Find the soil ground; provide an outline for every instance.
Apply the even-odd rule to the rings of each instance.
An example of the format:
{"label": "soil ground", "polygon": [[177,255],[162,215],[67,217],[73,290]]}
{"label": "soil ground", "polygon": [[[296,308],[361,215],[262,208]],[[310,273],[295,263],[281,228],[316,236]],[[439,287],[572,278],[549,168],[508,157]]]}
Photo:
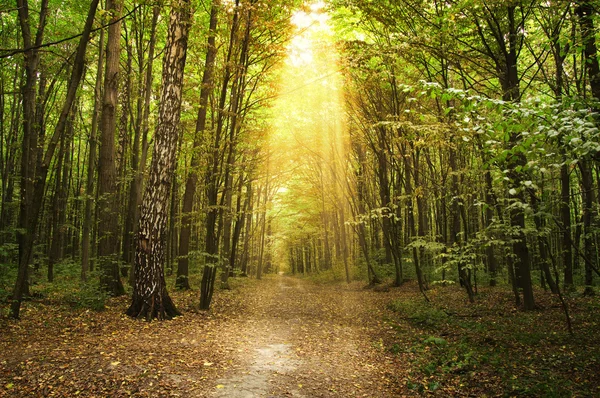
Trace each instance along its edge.
{"label": "soil ground", "polygon": [[426,293],[432,303],[427,303],[412,281],[399,288],[364,289],[364,283],[320,283],[277,274],[260,280],[239,277],[231,280],[232,290],[216,290],[210,312],[197,311],[198,291],[170,293],[184,315],[165,322],[133,320],[123,314],[129,303],[129,297],[110,299],[105,311],[78,310],[50,297],[24,302],[21,321],[0,317],[0,397],[205,397],[209,398],[298,397],[396,397],[428,396],[445,397],[600,397],[600,346],[597,335],[600,304],[598,297],[584,297],[576,291],[565,295],[575,334],[567,333],[562,308],[555,295],[536,289],[537,310],[526,312],[515,309],[511,291],[505,287],[480,287],[475,304],[470,304],[459,286],[437,286]]}
{"label": "soil ground", "polygon": [[60,310],[43,303],[26,303],[21,321],[2,320],[0,326],[0,396],[100,396],[231,397],[386,397],[404,395],[397,382],[402,367],[395,355],[382,351],[375,342],[383,329],[380,307],[385,305],[387,294],[364,290],[358,285],[321,285],[281,275],[263,279],[234,282],[234,290],[218,292],[209,313],[194,311],[195,293],[175,293],[174,298],[185,315],[170,321],[149,323],[130,319],[121,313],[128,303],[126,298],[111,300],[109,308],[103,312],[84,311],[78,314],[67,308]]}

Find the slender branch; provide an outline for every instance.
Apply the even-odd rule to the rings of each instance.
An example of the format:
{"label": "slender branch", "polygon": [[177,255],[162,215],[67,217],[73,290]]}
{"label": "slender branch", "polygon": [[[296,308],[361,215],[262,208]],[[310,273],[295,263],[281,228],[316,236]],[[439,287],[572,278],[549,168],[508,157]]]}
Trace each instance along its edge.
{"label": "slender branch", "polygon": [[[75,39],[81,37],[84,32],[65,38],[52,42],[36,45],[21,49],[1,49],[0,47],[0,52],[4,52],[4,54],[0,54],[0,59],[7,58],[11,57],[18,54],[27,52],[35,49],[39,49],[52,46]],[[120,18],[107,24],[101,26],[92,30],[90,33],[94,33],[121,21],[130,15],[143,5],[140,4],[128,13]]]}

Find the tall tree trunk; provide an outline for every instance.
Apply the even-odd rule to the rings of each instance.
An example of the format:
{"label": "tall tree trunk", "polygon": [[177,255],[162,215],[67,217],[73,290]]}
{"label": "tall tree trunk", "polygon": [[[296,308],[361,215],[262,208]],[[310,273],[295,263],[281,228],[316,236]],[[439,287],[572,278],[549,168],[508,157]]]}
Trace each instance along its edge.
{"label": "tall tree trunk", "polygon": [[386,209],[382,213],[382,221],[381,225],[383,234],[383,240],[386,256],[386,262],[394,264],[395,272],[395,276],[394,285],[399,287],[402,283],[402,273],[401,260],[395,242],[393,214],[391,208],[390,185],[388,167],[388,160],[386,154],[388,146],[385,138],[386,128],[378,128],[378,146],[376,151],[377,165],[377,174],[379,186],[379,192],[380,206]]}
{"label": "tall tree trunk", "polygon": [[530,190],[530,194],[533,212],[534,212],[534,220],[538,234],[538,238],[537,236],[540,259],[540,266],[543,273],[544,279],[548,284],[552,293],[558,294],[558,285],[559,281],[555,281],[551,273],[550,264],[551,249],[548,244],[548,238],[544,235],[545,221],[540,213],[540,201],[533,190]]}
{"label": "tall tree trunk", "polygon": [[164,277],[165,249],[164,245],[167,224],[169,195],[176,161],[176,152],[180,126],[180,118],[183,84],[183,77],[186,59],[188,35],[191,15],[189,0],[175,0],[171,10],[167,42],[164,53],[159,115],[158,124],[155,132],[153,154],[148,183],[144,193],[136,250],[135,282],[132,303],[126,313],[130,316],[150,320],[154,318],[169,319],[180,314],[168,294]]}
{"label": "tall tree trunk", "polygon": [[570,176],[569,175],[568,166],[565,162],[561,167],[560,175],[561,189],[560,217],[562,230],[561,233],[561,244],[564,275],[564,284],[565,288],[569,288],[573,286],[573,254],[572,247],[573,243],[571,227],[571,208],[570,204],[571,200]]}
{"label": "tall tree trunk", "polygon": [[[79,139],[77,145],[77,152],[76,161],[73,162],[71,174],[76,173],[74,185],[74,203],[72,203],[72,211],[70,211],[70,218],[66,221],[73,227],[69,228],[68,242],[70,242],[71,247],[69,251],[65,252],[65,256],[70,254],[72,261],[77,261],[80,251],[80,242],[82,218],[82,195],[83,189],[85,168],[80,166],[85,162],[85,147],[83,140]],[[78,105],[78,113],[81,114],[80,110],[80,105]],[[82,147],[84,148],[82,152]]]}
{"label": "tall tree trunk", "polygon": [[18,0],[19,21],[21,28],[21,34],[23,41],[24,53],[25,80],[22,89],[22,125],[23,131],[21,161],[20,206],[17,234],[17,240],[19,247],[19,264],[17,278],[12,296],[11,315],[15,318],[19,318],[20,305],[23,295],[28,295],[29,291],[28,278],[28,269],[33,247],[34,237],[36,230],[35,225],[31,225],[33,220],[32,208],[35,204],[33,200],[38,147],[39,127],[35,123],[36,86],[38,82],[38,70],[40,62],[40,54],[37,46],[42,44],[48,8],[48,0],[43,0],[40,6],[39,20],[35,39],[32,35],[29,24],[29,9],[27,0]]}
{"label": "tall tree trunk", "polygon": [[244,242],[241,256],[240,265],[241,276],[247,276],[248,272],[248,265],[250,257],[250,248],[252,231],[253,211],[253,205],[254,201],[252,185],[252,180],[249,179],[248,184],[247,182],[246,196],[244,208],[244,213],[242,217],[245,217],[245,221]]}
{"label": "tall tree trunk", "polygon": [[52,203],[51,226],[52,231],[48,257],[47,280],[52,283],[54,279],[54,266],[62,259],[64,250],[66,221],[66,210],[68,195],[69,171],[70,164],[69,153],[71,152],[69,147],[73,132],[73,114],[69,118],[67,129],[61,140],[58,157],[56,164],[55,185],[55,190]]}
{"label": "tall tree trunk", "polygon": [[100,144],[98,170],[98,256],[98,261],[100,272],[100,284],[105,291],[115,297],[124,294],[124,289],[120,276],[118,250],[118,221],[117,173],[115,159],[115,142],[119,77],[119,67],[120,53],[122,0],[107,0],[107,7],[111,16],[111,24],[108,29],[105,76],[101,118],[100,123]]}
{"label": "tall tree trunk", "polygon": [[229,264],[230,276],[232,276],[235,265],[235,262],[238,250],[239,243],[241,232],[244,227],[245,219],[246,219],[245,214],[248,204],[248,198],[246,198],[242,208],[242,199],[243,193],[244,179],[242,175],[240,175],[238,185],[236,204],[235,219],[235,223],[233,232],[231,248],[231,252],[228,260]]}
{"label": "tall tree trunk", "polygon": [[[450,148],[449,161],[450,169],[452,174],[451,178],[452,184],[452,213],[451,236],[452,243],[458,246],[459,250],[462,250],[468,236],[468,232],[465,227],[463,233],[463,239],[460,238],[460,234],[461,230],[460,225],[461,214],[464,210],[465,205],[462,198],[459,187],[459,172],[456,159],[457,156],[455,148]],[[470,266],[462,261],[458,261],[458,272],[460,284],[465,290],[471,303],[474,303],[474,293],[471,281],[470,272],[466,267]]]}
{"label": "tall tree trunk", "polygon": [[594,244],[594,230],[593,226],[595,217],[595,192],[593,184],[593,176],[591,166],[587,160],[580,160],[578,164],[581,174],[582,205],[583,233],[583,241],[584,247],[583,252],[586,258],[585,265],[585,289],[584,294],[590,296],[594,294],[594,290],[592,285],[593,281],[593,268],[597,269],[596,248]]}
{"label": "tall tree trunk", "polygon": [[[11,239],[12,232],[14,224],[14,203],[15,180],[17,179],[18,143],[21,103],[19,90],[16,90],[19,84],[19,79],[20,73],[16,69],[12,81],[13,92],[12,99],[9,111],[10,118],[9,123],[5,123],[6,114],[4,111],[8,95],[2,95],[0,99],[0,107],[2,114],[0,120],[0,137],[1,145],[0,154],[5,155],[2,159],[2,168],[0,176],[2,195],[0,209],[0,246]],[[0,92],[5,93],[4,79],[0,77]],[[5,254],[0,254],[0,262],[8,262],[12,260],[5,258]],[[8,131],[5,131],[5,124],[8,124]]]}
{"label": "tall tree trunk", "polygon": [[[417,235],[414,212],[413,200],[414,192],[411,180],[413,177],[414,167],[411,167],[410,160],[406,155],[404,160],[405,174],[405,190],[407,198],[407,206],[406,204],[408,215],[408,228],[410,232],[410,237],[414,239]],[[414,245],[412,249],[413,257],[413,261],[420,291],[426,300],[429,301],[425,293],[425,285],[420,262],[419,254],[417,249]],[[406,154],[406,151],[403,145],[402,150],[402,154]],[[415,178],[416,182],[418,182],[418,178]]]}
{"label": "tall tree trunk", "polygon": [[596,38],[595,36],[596,32],[593,18],[597,11],[591,1],[587,0],[580,0],[576,10],[578,16],[581,29],[581,38],[583,46],[583,50],[585,59],[585,64],[588,74],[592,95],[596,100],[600,100],[600,64],[598,60],[597,53]]}
{"label": "tall tree trunk", "polygon": [[[144,86],[143,90],[144,96],[142,113],[141,118],[141,151],[137,165],[138,165],[131,188],[128,206],[129,207],[128,216],[131,216],[132,228],[130,236],[132,240],[129,246],[129,250],[135,251],[135,245],[139,224],[139,215],[141,206],[143,182],[149,146],[148,142],[150,106],[152,95],[153,70],[156,39],[156,29],[160,12],[160,7],[156,4],[153,8],[153,15],[151,25],[151,29],[147,60],[147,65],[144,80]],[[129,283],[132,287],[135,282],[135,252],[132,256],[128,256],[131,262],[131,269],[129,275]]]}
{"label": "tall tree trunk", "polygon": [[[243,217],[240,223],[239,214],[232,214],[233,185],[238,149],[238,136],[240,132],[241,126],[248,108],[243,106],[244,102],[249,100],[253,90],[245,97],[247,85],[247,71],[249,60],[251,37],[251,33],[253,26],[253,15],[255,0],[251,0],[245,11],[245,26],[234,79],[231,91],[231,96],[229,104],[229,149],[225,167],[223,217],[223,262],[221,278],[222,288],[229,288],[227,280],[233,272],[236,248],[243,223]],[[243,171],[239,171],[238,209],[240,206],[241,195],[243,184]],[[237,219],[234,228],[232,224],[235,215]],[[241,165],[244,164],[243,156]],[[233,30],[231,40],[233,40]]]}
{"label": "tall tree trunk", "polygon": [[[179,209],[179,185],[175,176],[172,182],[170,205],[169,224],[168,230],[166,271],[168,276],[173,275],[173,267],[177,257],[178,247],[178,239],[179,235],[176,221],[178,217]],[[174,173],[177,169],[177,161],[174,167]],[[181,146],[178,147],[178,154],[180,151]],[[181,142],[183,137],[181,137],[179,142]]]}
{"label": "tall tree trunk", "polygon": [[348,240],[346,230],[346,226],[345,213],[344,209],[341,205],[339,211],[341,236],[342,252],[345,273],[346,283],[350,284],[351,279],[349,263],[349,259]]}
{"label": "tall tree trunk", "polygon": [[[131,267],[134,262],[134,238],[133,233],[135,221],[135,214],[137,205],[136,186],[136,179],[140,161],[140,152],[142,129],[142,123],[144,92],[146,88],[144,85],[144,79],[145,61],[143,47],[141,44],[145,39],[145,35],[142,28],[138,28],[137,14],[134,14],[132,33],[136,39],[138,72],[136,84],[137,88],[135,116],[132,121],[134,131],[131,152],[131,169],[132,177],[127,198],[127,206],[125,207],[123,235],[122,240],[122,264]],[[151,28],[151,36],[154,34],[156,25],[153,17]],[[131,46],[127,46],[128,52],[128,58],[133,58]],[[154,47],[153,38],[151,37],[149,46]],[[148,68],[152,61],[148,59]],[[145,8],[139,13],[143,15]]]}
{"label": "tall tree trunk", "polygon": [[[43,157],[37,153],[37,134],[32,123],[34,113],[33,106],[35,99],[35,88],[39,58],[38,50],[32,46],[31,34],[29,28],[29,12],[26,0],[18,0],[19,18],[21,24],[25,47],[26,80],[23,92],[23,153],[21,179],[21,207],[18,238],[19,246],[19,265],[17,278],[12,296],[11,317],[19,318],[20,306],[23,295],[28,289],[27,279],[29,263],[31,259],[46,182],[47,173],[57,145],[66,128],[67,118],[70,113],[83,72],[87,44],[95,16],[98,0],[92,0],[82,35],[79,42],[71,76],[68,84],[66,97],[54,132],[47,145],[46,152]],[[40,20],[34,46],[42,45],[43,33],[47,11],[47,0],[43,0],[41,5]]]}
{"label": "tall tree trunk", "polygon": [[219,97],[216,126],[206,174],[206,192],[208,211],[206,219],[206,242],[205,246],[206,260],[203,270],[204,275],[201,284],[200,309],[209,310],[212,297],[219,259],[218,247],[219,243],[218,234],[216,230],[219,212],[217,208],[218,200],[219,186],[222,182],[220,177],[221,151],[225,118],[225,107],[229,88],[229,84],[232,77],[232,61],[239,18],[239,0],[236,0],[230,34],[224,74]]}
{"label": "tall tree trunk", "polygon": [[[593,226],[596,214],[594,210],[595,200],[595,193],[593,185],[593,181],[592,166],[589,159],[581,159],[578,164],[581,173],[583,222],[584,250],[584,254],[587,259],[585,262],[585,295],[592,295],[594,292],[592,285],[592,268],[596,266],[596,251],[594,245],[594,235]],[[583,44],[585,63],[588,74],[592,95],[596,101],[600,101],[600,65],[598,58],[596,42],[596,32],[594,24],[594,14],[597,14],[597,10],[589,0],[581,0],[576,9],[581,29],[581,37]]]}
{"label": "tall tree trunk", "polygon": [[259,257],[258,261],[257,266],[256,278],[260,280],[262,277],[264,266],[263,262],[267,237],[267,208],[269,184],[270,171],[268,161],[267,159],[267,172],[265,181],[265,185],[263,188],[263,201],[261,206],[260,201],[260,197],[258,198],[258,202],[261,215],[260,236]]}
{"label": "tall tree trunk", "polygon": [[198,177],[198,168],[200,164],[200,157],[199,150],[203,139],[206,126],[209,95],[212,90],[213,82],[214,67],[217,50],[215,43],[216,30],[218,22],[219,1],[213,1],[210,14],[208,42],[201,88],[199,106],[192,152],[192,158],[190,166],[190,171],[186,180],[185,190],[182,202],[182,212],[176,287],[182,289],[189,289],[190,287],[188,278],[189,274],[189,253],[191,230],[192,214],[194,198]]}
{"label": "tall tree trunk", "polygon": [[369,284],[376,284],[381,283],[381,279],[378,276],[372,264],[365,226],[366,222],[360,218],[366,216],[366,187],[364,171],[364,167],[366,163],[366,155],[364,150],[360,144],[356,144],[355,149],[359,164],[356,179],[356,202],[352,209],[355,209],[356,214],[354,214],[355,219],[359,219],[354,228],[359,240],[359,244],[365,260],[369,277]]}
{"label": "tall tree trunk", "polygon": [[[525,234],[525,214],[521,206],[512,206],[510,212],[510,221],[512,226],[517,228],[514,237],[513,250],[516,257],[514,265],[515,269],[515,281],[523,293],[523,305],[525,310],[533,310],[535,306],[531,278],[531,262]],[[503,90],[503,100],[511,102],[520,102],[520,96],[519,79],[517,66],[519,33],[515,21],[516,6],[507,6],[509,24],[508,39],[508,49],[506,55],[506,68],[500,72],[500,78]],[[508,143],[510,151],[507,161],[509,184],[509,192],[514,192],[510,194],[512,202],[526,203],[523,188],[521,182],[525,179],[522,170],[527,162],[525,155],[515,148],[520,144],[521,138],[520,132],[510,131]]]}
{"label": "tall tree trunk", "polygon": [[[221,288],[229,289],[228,280],[230,271],[228,258],[229,259],[231,252],[231,237],[232,217],[231,212],[233,193],[233,185],[237,147],[237,138],[239,121],[240,117],[239,112],[243,96],[245,85],[245,77],[246,59],[248,52],[248,47],[250,38],[251,20],[251,15],[252,7],[247,10],[246,27],[241,50],[239,56],[238,62],[235,66],[235,70],[228,109],[229,127],[228,149],[225,170],[223,193],[221,200],[221,224],[223,231],[222,267],[221,280]],[[240,23],[236,21],[237,11],[234,16],[231,39],[233,44],[236,25]]]}
{"label": "tall tree trunk", "polygon": [[326,208],[325,191],[325,184],[323,178],[323,171],[321,166],[319,171],[320,179],[320,186],[321,218],[322,228],[323,250],[323,269],[331,269],[332,263],[332,257],[330,245],[329,228],[329,213]]}
{"label": "tall tree trunk", "polygon": [[98,116],[100,111],[100,100],[102,97],[102,82],[104,58],[104,28],[100,32],[98,61],[94,94],[94,103],[89,140],[89,152],[87,166],[87,174],[84,217],[82,229],[82,248],[81,261],[82,263],[81,276],[82,281],[87,281],[87,275],[90,269],[91,241],[91,235],[93,224],[94,195],[97,149]]}
{"label": "tall tree trunk", "polygon": [[[133,165],[128,166],[128,158],[131,151],[129,150],[131,138],[129,122],[132,109],[132,74],[133,70],[132,65],[133,61],[132,46],[130,42],[130,34],[126,24],[124,24],[123,32],[126,58],[126,62],[123,88],[120,91],[118,101],[121,104],[120,115],[117,125],[117,137],[118,145],[116,149],[117,181],[117,204],[126,203],[130,193],[127,188],[133,184],[128,184],[129,180],[128,174],[129,168],[133,169]],[[127,228],[128,209],[127,206],[119,206],[119,216],[122,221],[120,225],[121,229],[117,239],[118,248],[121,249],[120,254],[117,256],[121,262],[120,267],[121,277],[127,277],[130,267],[124,256],[125,235],[128,235]]]}
{"label": "tall tree trunk", "polygon": [[[485,195],[484,195],[487,206],[485,212],[485,224],[486,228],[489,228],[493,221],[494,213],[494,208],[497,208],[496,198],[493,191],[492,178],[491,171],[487,170],[485,172]],[[493,245],[489,244],[486,248],[487,266],[490,277],[489,286],[496,286],[497,282],[497,277],[498,261],[496,257]]]}

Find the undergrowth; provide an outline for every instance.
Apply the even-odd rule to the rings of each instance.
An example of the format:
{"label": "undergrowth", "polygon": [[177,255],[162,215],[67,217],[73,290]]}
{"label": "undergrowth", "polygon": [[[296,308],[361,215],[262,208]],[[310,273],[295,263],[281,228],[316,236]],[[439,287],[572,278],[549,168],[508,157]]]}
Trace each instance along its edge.
{"label": "undergrowth", "polygon": [[407,387],[419,394],[430,393],[441,396],[452,394],[482,396],[564,397],[577,396],[600,396],[599,377],[600,353],[596,339],[597,321],[599,306],[597,300],[574,295],[568,299],[576,324],[576,334],[573,338],[566,332],[560,307],[553,296],[536,291],[539,311],[525,312],[515,309],[509,291],[503,288],[483,288],[475,304],[469,305],[464,298],[464,293],[457,287],[436,288],[429,292],[430,304],[417,295],[403,295],[389,304],[392,316],[389,322],[396,331],[396,339],[387,343],[387,350],[411,364],[410,378],[406,382]]}

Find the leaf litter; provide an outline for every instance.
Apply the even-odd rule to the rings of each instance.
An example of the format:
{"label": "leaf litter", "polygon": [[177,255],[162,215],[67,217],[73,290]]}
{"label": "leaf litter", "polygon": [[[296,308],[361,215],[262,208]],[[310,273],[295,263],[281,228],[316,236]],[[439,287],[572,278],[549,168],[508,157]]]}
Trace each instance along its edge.
{"label": "leaf litter", "polygon": [[231,390],[249,391],[250,396],[297,396],[301,397],[360,396],[389,396],[394,387],[385,378],[390,359],[381,359],[382,354],[371,342],[371,335],[378,327],[378,313],[373,306],[380,296],[361,289],[359,284],[327,286],[285,276],[272,276],[260,281],[247,279],[234,282],[233,289],[216,292],[211,312],[196,311],[197,292],[172,292],[172,297],[185,315],[166,322],[147,322],[131,319],[122,313],[130,300],[126,297],[110,299],[105,312],[78,310],[42,301],[24,303],[22,319],[18,321],[2,318],[0,322],[0,396],[94,397],[99,396],[124,397],[192,397],[231,396]]}
{"label": "leaf litter", "polygon": [[550,294],[536,292],[541,310],[526,314],[514,309],[507,289],[481,289],[475,305],[469,305],[458,288],[437,288],[430,292],[431,304],[424,303],[413,282],[396,289],[365,290],[359,282],[349,284],[318,284],[309,280],[277,275],[258,280],[244,278],[232,280],[232,289],[216,291],[212,308],[209,312],[197,311],[197,291],[172,292],[172,297],[184,316],[163,322],[146,322],[132,319],[122,314],[129,301],[127,297],[111,299],[105,311],[99,312],[80,310],[38,300],[24,303],[22,321],[0,318],[0,397],[252,397],[282,397],[539,396],[600,396],[598,367],[600,363],[597,337],[598,298],[570,298],[569,304],[575,321],[576,337],[570,338],[561,323],[560,308]]}

